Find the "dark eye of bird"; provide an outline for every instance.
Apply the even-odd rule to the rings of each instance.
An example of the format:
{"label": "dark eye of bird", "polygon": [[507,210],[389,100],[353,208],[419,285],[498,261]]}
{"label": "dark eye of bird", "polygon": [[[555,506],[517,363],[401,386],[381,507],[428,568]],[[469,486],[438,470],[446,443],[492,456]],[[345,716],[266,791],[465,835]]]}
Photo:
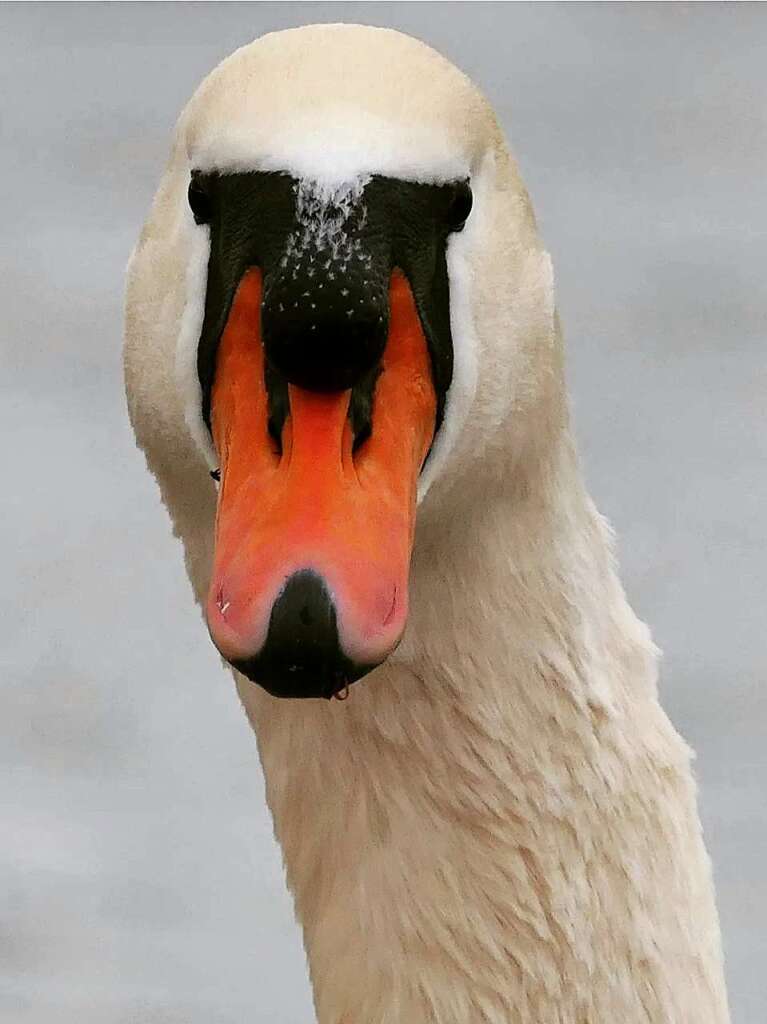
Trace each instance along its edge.
{"label": "dark eye of bird", "polygon": [[199,171],[193,171],[188,190],[188,199],[196,224],[202,224],[209,223],[212,215],[212,203],[207,184]]}
{"label": "dark eye of bird", "polygon": [[448,212],[448,223],[451,231],[461,231],[473,207],[473,196],[468,181],[455,184]]}

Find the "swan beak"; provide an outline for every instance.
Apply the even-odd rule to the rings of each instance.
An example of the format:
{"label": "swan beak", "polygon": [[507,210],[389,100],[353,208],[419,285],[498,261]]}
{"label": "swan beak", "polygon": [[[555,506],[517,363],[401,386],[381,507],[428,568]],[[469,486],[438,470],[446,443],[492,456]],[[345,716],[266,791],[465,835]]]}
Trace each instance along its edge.
{"label": "swan beak", "polygon": [[288,384],[289,409],[278,445],[268,430],[269,401],[260,324],[262,272],[254,267],[241,280],[220,341],[211,398],[211,433],[221,462],[213,573],[205,612],[211,637],[224,659],[276,697],[330,697],[381,663],[399,643],[407,617],[409,563],[414,534],[418,475],[432,441],[435,425],[436,401],[427,346],[412,291],[404,275],[395,270],[389,283],[389,330],[373,397],[370,435],[355,449],[349,414],[351,390],[323,393]]}

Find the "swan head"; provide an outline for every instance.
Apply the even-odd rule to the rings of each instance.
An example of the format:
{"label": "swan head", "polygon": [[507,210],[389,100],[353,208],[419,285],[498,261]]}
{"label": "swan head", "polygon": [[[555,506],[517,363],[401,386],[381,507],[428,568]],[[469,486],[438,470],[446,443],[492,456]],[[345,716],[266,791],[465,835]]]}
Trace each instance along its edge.
{"label": "swan head", "polygon": [[465,76],[426,45],[390,30],[336,24],[273,33],[234,53],[202,83],[180,118],[167,171],[128,270],[125,361],[131,420],[186,548],[187,565],[216,647],[236,669],[278,697],[329,697],[392,656],[406,627],[413,538],[460,514],[505,480],[561,413],[563,401],[549,259],[539,243],[529,202],[489,104]]}

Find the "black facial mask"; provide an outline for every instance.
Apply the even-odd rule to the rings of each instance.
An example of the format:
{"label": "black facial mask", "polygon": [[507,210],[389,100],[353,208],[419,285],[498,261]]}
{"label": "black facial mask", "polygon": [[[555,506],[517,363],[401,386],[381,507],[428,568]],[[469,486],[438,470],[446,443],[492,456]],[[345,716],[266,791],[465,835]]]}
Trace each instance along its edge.
{"label": "black facial mask", "polygon": [[317,187],[283,173],[255,172],[224,174],[193,171],[188,197],[196,222],[210,224],[210,249],[204,319],[197,357],[204,420],[210,429],[210,408],[218,345],[239,283],[247,270],[257,265],[263,273],[261,331],[265,350],[270,432],[278,446],[288,409],[287,388],[289,383],[314,391],[353,389],[349,415],[357,446],[368,436],[375,383],[388,332],[388,291],[392,270],[399,267],[410,283],[428,347],[437,402],[437,429],[442,421],[446,394],[452,380],[453,364],[446,245],[450,233],[461,230],[471,210],[472,194],[467,181],[431,186],[375,175],[361,189],[323,193]]}

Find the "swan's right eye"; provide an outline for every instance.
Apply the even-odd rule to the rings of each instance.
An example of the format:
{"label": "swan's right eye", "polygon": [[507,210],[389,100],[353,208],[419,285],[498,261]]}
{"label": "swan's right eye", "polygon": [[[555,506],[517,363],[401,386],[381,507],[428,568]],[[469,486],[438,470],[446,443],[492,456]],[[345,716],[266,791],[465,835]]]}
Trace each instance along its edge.
{"label": "swan's right eye", "polygon": [[196,223],[205,224],[210,222],[212,214],[212,203],[208,184],[199,171],[193,171],[188,189],[188,201]]}

